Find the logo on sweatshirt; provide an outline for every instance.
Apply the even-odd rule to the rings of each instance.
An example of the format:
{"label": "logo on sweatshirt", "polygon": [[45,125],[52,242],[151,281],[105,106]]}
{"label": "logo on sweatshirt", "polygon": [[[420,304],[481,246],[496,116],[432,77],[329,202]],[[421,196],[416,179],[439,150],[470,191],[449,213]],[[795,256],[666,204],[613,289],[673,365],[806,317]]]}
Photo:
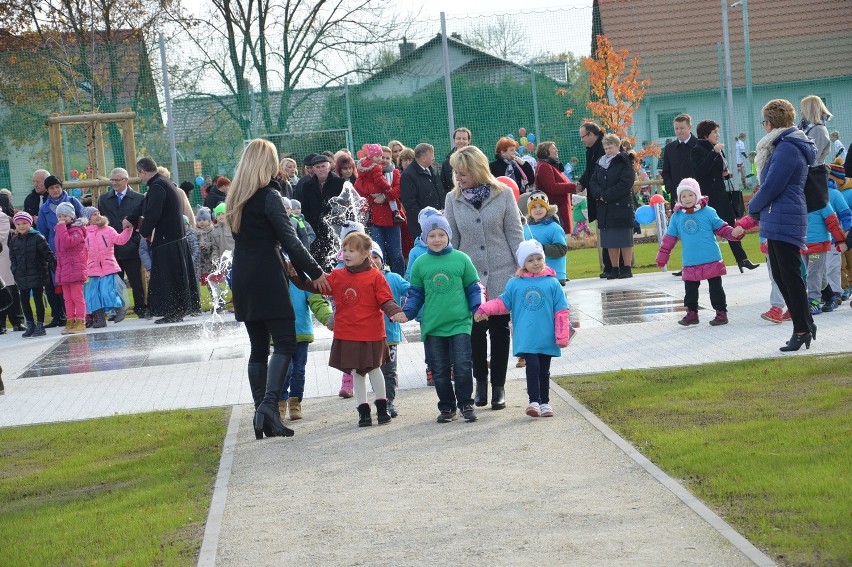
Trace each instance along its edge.
{"label": "logo on sweatshirt", "polygon": [[358,293],[354,288],[350,287],[344,290],[343,295],[343,303],[347,305],[354,305],[358,303]]}
{"label": "logo on sweatshirt", "polygon": [[452,287],[452,277],[448,274],[444,272],[435,272],[428,280],[430,291],[441,294],[448,293]]}
{"label": "logo on sweatshirt", "polygon": [[540,309],[544,306],[544,295],[541,289],[537,287],[529,287],[524,294],[524,308],[529,311],[536,311]]}

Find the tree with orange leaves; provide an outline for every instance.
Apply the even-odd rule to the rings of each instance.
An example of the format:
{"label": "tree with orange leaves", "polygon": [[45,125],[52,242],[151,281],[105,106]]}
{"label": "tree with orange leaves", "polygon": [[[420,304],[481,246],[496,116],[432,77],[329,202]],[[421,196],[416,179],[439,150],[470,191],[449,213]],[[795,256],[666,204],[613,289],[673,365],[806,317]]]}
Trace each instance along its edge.
{"label": "tree with orange leaves", "polygon": [[[598,35],[595,56],[582,59],[582,66],[588,72],[592,98],[586,105],[589,110],[605,130],[614,133],[634,146],[635,138],[627,133],[633,123],[633,114],[645,96],[647,87],[651,84],[650,79],[640,79],[639,56],[632,58],[628,71],[627,65],[629,54],[627,49],[616,50],[604,35]],[[660,145],[654,142],[636,153],[638,160],[650,155],[658,157],[660,153]]]}

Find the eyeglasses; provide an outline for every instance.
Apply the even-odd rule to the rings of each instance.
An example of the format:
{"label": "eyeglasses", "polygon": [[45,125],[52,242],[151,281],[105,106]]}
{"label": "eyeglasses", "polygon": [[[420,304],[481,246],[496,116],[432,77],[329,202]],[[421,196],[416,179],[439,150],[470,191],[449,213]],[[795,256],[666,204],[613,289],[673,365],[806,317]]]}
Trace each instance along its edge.
{"label": "eyeglasses", "polygon": [[585,133],[580,135],[581,140],[582,139],[589,135],[591,133],[587,132]]}
{"label": "eyeglasses", "polygon": [[763,120],[762,122],[761,120],[761,125],[765,126],[766,125],[770,123],[768,120]]}
{"label": "eyeglasses", "polygon": [[110,179],[110,182],[113,184],[119,183],[123,181],[125,181],[129,178],[122,178],[118,179]]}

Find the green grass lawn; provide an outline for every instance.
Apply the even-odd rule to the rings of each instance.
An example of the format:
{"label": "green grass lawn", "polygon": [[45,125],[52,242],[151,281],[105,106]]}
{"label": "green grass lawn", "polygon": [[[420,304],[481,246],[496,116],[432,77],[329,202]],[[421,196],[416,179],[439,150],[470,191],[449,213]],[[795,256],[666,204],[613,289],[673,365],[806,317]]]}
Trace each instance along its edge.
{"label": "green grass lawn", "polygon": [[559,377],[555,380],[657,465],[676,478],[750,540],[783,565],[852,565],[852,372],[852,356],[804,357],[723,363],[668,369],[625,371],[595,375]]}
{"label": "green grass lawn", "polygon": [[10,566],[90,565],[196,565],[230,411],[217,408],[128,415],[76,422],[0,429],[0,533],[2,537],[1,564]]}

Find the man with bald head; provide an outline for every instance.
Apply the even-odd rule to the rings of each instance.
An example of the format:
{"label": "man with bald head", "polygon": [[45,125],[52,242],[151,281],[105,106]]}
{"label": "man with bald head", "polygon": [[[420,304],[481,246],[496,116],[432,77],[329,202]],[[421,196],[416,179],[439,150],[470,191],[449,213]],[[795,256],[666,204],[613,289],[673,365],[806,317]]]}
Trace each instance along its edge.
{"label": "man with bald head", "polygon": [[39,210],[47,197],[47,192],[43,181],[51,174],[46,170],[40,169],[34,172],[32,177],[33,183],[33,191],[25,198],[24,205],[24,210],[31,215],[34,219],[38,216]]}

